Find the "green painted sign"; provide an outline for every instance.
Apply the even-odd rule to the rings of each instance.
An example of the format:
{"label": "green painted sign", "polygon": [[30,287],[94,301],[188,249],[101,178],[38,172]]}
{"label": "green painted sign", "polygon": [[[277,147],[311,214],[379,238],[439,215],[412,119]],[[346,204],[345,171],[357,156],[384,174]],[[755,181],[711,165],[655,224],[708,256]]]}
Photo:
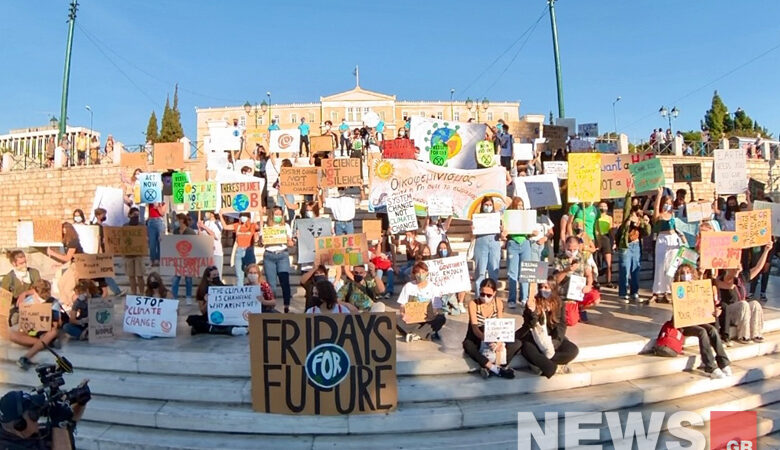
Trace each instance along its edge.
{"label": "green painted sign", "polygon": [[173,204],[180,204],[184,203],[184,190],[185,186],[189,181],[188,175],[184,172],[174,172],[172,176],[172,186]]}
{"label": "green painted sign", "polygon": [[430,147],[429,153],[430,161],[435,165],[440,166],[444,166],[447,160],[449,149],[447,145],[440,141]]}

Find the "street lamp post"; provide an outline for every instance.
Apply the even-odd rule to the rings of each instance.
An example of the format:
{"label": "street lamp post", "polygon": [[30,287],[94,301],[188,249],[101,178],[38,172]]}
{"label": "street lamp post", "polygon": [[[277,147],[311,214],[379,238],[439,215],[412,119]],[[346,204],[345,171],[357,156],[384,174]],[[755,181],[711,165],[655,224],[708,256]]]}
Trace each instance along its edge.
{"label": "street lamp post", "polygon": [[672,123],[672,119],[676,119],[679,114],[679,110],[674,106],[670,112],[664,105],[658,110],[661,116],[668,119],[669,129],[673,134]]}
{"label": "street lamp post", "polygon": [[478,123],[480,120],[480,108],[485,113],[489,107],[489,101],[487,98],[483,98],[483,99],[479,104],[475,104],[475,103],[469,96],[465,103],[466,108],[471,112],[475,108]]}
{"label": "street lamp post", "polygon": [[617,129],[618,131],[616,116],[616,103],[620,101],[622,97],[618,96],[612,103],[613,115],[614,127],[616,138],[617,136]]}
{"label": "street lamp post", "polygon": [[454,88],[451,88],[450,93],[450,100],[451,116],[451,120],[454,120],[454,110],[453,101],[455,90]]}
{"label": "street lamp post", "polygon": [[269,125],[272,123],[272,119],[271,104],[272,104],[271,99],[271,93],[272,92],[268,91],[266,93],[268,99],[268,103]]}

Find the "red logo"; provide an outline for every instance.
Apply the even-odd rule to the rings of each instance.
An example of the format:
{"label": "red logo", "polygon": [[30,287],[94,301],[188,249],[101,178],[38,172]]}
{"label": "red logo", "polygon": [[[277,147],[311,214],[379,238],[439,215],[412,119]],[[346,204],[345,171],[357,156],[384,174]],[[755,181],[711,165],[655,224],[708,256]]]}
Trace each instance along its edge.
{"label": "red logo", "polygon": [[175,246],[181,257],[187,257],[191,251],[192,249],[192,244],[188,241],[184,240],[180,240]]}
{"label": "red logo", "polygon": [[161,329],[164,333],[168,333],[171,331],[172,327],[172,326],[171,322],[167,321],[161,321],[160,325]]}
{"label": "red logo", "polygon": [[278,145],[280,149],[287,149],[294,141],[294,137],[291,135],[286,133],[281,135],[278,138]]}
{"label": "red logo", "polygon": [[757,415],[756,411],[745,411],[741,412],[723,411],[712,411],[710,414],[710,450],[757,450]]}

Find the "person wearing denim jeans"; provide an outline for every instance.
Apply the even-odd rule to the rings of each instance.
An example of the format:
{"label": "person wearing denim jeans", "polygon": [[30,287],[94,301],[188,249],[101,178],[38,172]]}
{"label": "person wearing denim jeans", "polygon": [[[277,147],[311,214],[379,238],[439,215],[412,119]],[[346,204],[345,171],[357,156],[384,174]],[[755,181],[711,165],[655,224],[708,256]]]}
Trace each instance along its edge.
{"label": "person wearing denim jeans", "polygon": [[235,241],[236,251],[231,265],[235,270],[237,282],[236,286],[244,286],[244,258],[248,252],[253,252],[253,243],[258,237],[259,228],[257,224],[250,221],[251,214],[243,211],[239,216],[239,223],[227,224],[224,219],[223,215],[219,215],[223,230],[230,230],[234,231],[236,236]]}
{"label": "person wearing denim jeans", "polygon": [[[188,225],[190,224],[188,215],[181,213],[177,215],[177,226],[173,231],[173,235],[196,235],[196,232]],[[186,304],[192,304],[192,295],[193,281],[191,276],[185,276],[186,294]],[[180,281],[182,277],[176,274],[172,279],[172,293],[174,299],[178,299]]]}
{"label": "person wearing denim jeans", "polygon": [[290,225],[284,222],[284,214],[282,208],[277,206],[272,209],[268,217],[267,227],[280,226],[284,226],[286,230],[287,243],[263,243],[265,247],[263,258],[263,264],[266,277],[271,289],[275,292],[277,281],[281,286],[285,313],[289,312],[289,307],[291,300],[291,290],[289,280],[290,265],[288,248],[295,245],[292,239],[292,233]]}
{"label": "person wearing denim jeans", "polygon": [[354,225],[352,221],[334,221],[334,227],[335,235],[339,235],[354,234]]}
{"label": "person wearing denim jeans", "polygon": [[149,217],[146,223],[147,229],[148,245],[150,254],[150,258],[152,266],[159,266],[160,258],[160,245],[161,239],[165,232],[164,217],[166,209],[165,203],[149,204]]}
{"label": "person wearing denim jeans", "polygon": [[[501,246],[500,233],[494,234],[474,235],[474,252],[473,257],[475,265],[475,293],[478,295],[481,282],[485,279],[485,272],[487,271],[488,277],[497,281],[498,277],[501,255]],[[492,213],[494,210],[494,205],[491,197],[486,197],[482,200],[481,209],[481,213]]]}
{"label": "person wearing denim jeans", "polygon": [[[531,260],[530,244],[527,238],[522,235],[509,235],[507,241],[507,265],[508,291],[508,308],[513,309],[516,307],[518,295],[518,279],[522,262]],[[525,282],[521,282],[519,295],[521,306],[527,301],[529,293],[529,283]]]}
{"label": "person wearing denim jeans", "polygon": [[[634,298],[638,297],[639,281],[640,268],[641,264],[640,259],[641,255],[640,244],[639,240],[627,244],[627,248],[619,250],[620,263],[619,264],[619,279],[618,296],[624,299],[628,299],[629,295]],[[629,282],[630,284],[630,292],[629,289]]]}
{"label": "person wearing denim jeans", "polygon": [[616,237],[619,259],[619,273],[618,296],[624,303],[628,303],[631,297],[638,302],[643,302],[638,295],[639,284],[639,276],[641,264],[641,255],[642,237],[649,235],[652,230],[649,221],[641,219],[641,205],[632,206],[630,190],[626,196],[624,204],[624,219],[616,233]]}
{"label": "person wearing denim jeans", "polygon": [[347,195],[341,195],[336,188],[328,189],[327,196],[323,204],[324,207],[330,209],[334,222],[334,235],[354,234],[354,226],[353,221],[355,214],[357,203],[356,199]]}

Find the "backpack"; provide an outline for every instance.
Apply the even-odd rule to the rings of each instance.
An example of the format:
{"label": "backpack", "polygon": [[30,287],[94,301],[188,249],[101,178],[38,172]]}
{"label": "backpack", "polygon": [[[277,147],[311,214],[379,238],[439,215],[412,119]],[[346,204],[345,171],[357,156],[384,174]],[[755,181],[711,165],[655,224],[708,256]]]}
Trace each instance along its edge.
{"label": "backpack", "polygon": [[654,349],[655,356],[674,357],[682,353],[683,343],[684,336],[682,332],[674,327],[673,322],[670,320],[663,324],[656,341]]}

